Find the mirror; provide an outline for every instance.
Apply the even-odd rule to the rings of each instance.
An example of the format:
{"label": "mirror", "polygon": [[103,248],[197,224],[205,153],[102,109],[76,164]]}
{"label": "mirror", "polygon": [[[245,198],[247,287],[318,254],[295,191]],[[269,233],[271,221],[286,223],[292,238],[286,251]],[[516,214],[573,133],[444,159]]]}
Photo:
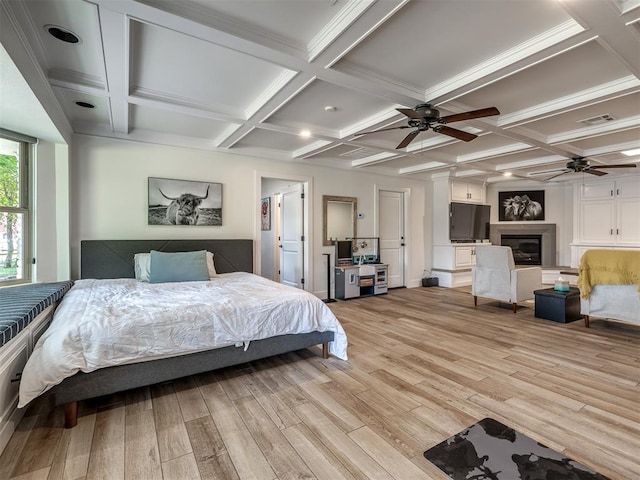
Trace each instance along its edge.
{"label": "mirror", "polygon": [[357,198],[353,197],[331,196],[323,195],[323,246],[329,246],[334,245],[335,240],[341,240],[357,236],[356,224],[357,214]]}

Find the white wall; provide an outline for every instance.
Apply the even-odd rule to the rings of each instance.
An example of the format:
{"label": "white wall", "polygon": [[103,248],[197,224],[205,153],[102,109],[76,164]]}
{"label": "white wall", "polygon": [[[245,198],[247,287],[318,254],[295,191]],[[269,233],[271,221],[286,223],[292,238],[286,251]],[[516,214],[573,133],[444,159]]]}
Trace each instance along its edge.
{"label": "white wall", "polygon": [[[556,253],[558,266],[571,266],[571,253],[570,244],[573,238],[573,187],[571,182],[563,182],[555,184],[544,184],[537,182],[520,182],[502,182],[498,184],[490,184],[487,188],[487,203],[491,205],[491,224],[507,223],[512,225],[520,223],[527,224],[537,223],[546,224],[556,224]],[[503,191],[520,191],[523,190],[545,190],[545,221],[536,222],[499,222],[498,217],[499,208],[498,203],[498,192]]]}
{"label": "white wall", "polygon": [[[357,171],[336,171],[332,169],[288,162],[278,162],[222,153],[156,145],[95,137],[76,135],[73,142],[71,176],[71,255],[72,277],[77,278],[79,274],[79,241],[85,239],[220,238],[253,238],[258,249],[262,237],[259,227],[259,205],[254,204],[261,194],[261,185],[255,185],[258,171],[263,177],[286,178],[290,176],[311,176],[313,181],[311,208],[312,225],[309,231],[312,269],[313,273],[308,289],[323,299],[326,294],[326,267],[322,253],[333,253],[332,247],[322,247],[322,195],[354,196],[358,198],[358,209],[365,217],[358,221],[358,236],[372,236],[376,233],[375,185],[411,188],[411,199],[407,230],[411,267],[407,276],[408,286],[418,286],[425,267],[425,253],[431,250],[430,235],[425,236],[425,218],[430,217],[427,208],[425,192],[429,188],[424,181],[368,174]],[[147,226],[147,180],[148,176],[218,182],[223,183],[223,225],[219,227],[180,226]]]}
{"label": "white wall", "polygon": [[33,257],[37,258],[34,267],[33,282],[50,282],[69,279],[70,275],[68,249],[69,251],[68,167],[68,152],[65,145],[55,144],[43,141],[39,141],[35,148],[34,169],[34,196],[35,216],[33,224],[34,233]]}

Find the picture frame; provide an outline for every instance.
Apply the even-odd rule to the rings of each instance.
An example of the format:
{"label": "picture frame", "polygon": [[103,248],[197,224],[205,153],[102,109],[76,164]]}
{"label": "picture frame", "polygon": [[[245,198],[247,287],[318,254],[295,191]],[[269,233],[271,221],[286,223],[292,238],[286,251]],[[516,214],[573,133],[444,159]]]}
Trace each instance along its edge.
{"label": "picture frame", "polygon": [[545,220],[545,190],[536,190],[534,191],[507,191],[498,193],[498,203],[499,221],[541,221]]}
{"label": "picture frame", "polygon": [[261,231],[267,231],[271,230],[271,206],[270,197],[266,197],[261,199]]}
{"label": "picture frame", "polygon": [[222,226],[222,183],[148,177],[148,225],[199,226]]}

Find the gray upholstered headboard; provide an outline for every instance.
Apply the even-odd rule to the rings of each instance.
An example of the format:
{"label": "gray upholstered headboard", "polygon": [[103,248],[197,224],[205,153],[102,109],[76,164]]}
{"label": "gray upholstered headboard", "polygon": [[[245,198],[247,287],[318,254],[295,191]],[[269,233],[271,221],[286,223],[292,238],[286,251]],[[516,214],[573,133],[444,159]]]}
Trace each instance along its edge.
{"label": "gray upholstered headboard", "polygon": [[154,250],[166,252],[176,252],[200,250],[207,250],[213,253],[216,272],[221,273],[228,273],[236,271],[253,272],[253,240],[247,239],[232,239],[226,240],[211,239],[207,240],[81,240],[81,278],[94,278],[98,279],[113,278],[134,278],[134,254]]}

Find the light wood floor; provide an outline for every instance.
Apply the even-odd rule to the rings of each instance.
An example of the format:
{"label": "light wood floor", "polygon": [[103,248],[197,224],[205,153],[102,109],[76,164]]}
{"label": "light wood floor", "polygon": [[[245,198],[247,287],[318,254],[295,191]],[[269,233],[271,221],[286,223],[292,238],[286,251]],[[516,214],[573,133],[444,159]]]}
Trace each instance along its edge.
{"label": "light wood floor", "polygon": [[594,319],[589,330],[580,321],[565,325],[534,318],[532,304],[513,314],[510,307],[484,298],[476,310],[468,292],[441,288],[396,289],[386,295],[330,304],[348,333],[350,361],[323,360],[317,348],[82,403],[78,427],[68,430],[61,428],[62,412],[41,401],[31,407],[0,458],[0,479],[75,479],[82,478],[179,479],[286,479],[293,478],[342,479],[448,479],[421,456],[423,451],[488,415],[614,479],[640,479],[640,327]]}

